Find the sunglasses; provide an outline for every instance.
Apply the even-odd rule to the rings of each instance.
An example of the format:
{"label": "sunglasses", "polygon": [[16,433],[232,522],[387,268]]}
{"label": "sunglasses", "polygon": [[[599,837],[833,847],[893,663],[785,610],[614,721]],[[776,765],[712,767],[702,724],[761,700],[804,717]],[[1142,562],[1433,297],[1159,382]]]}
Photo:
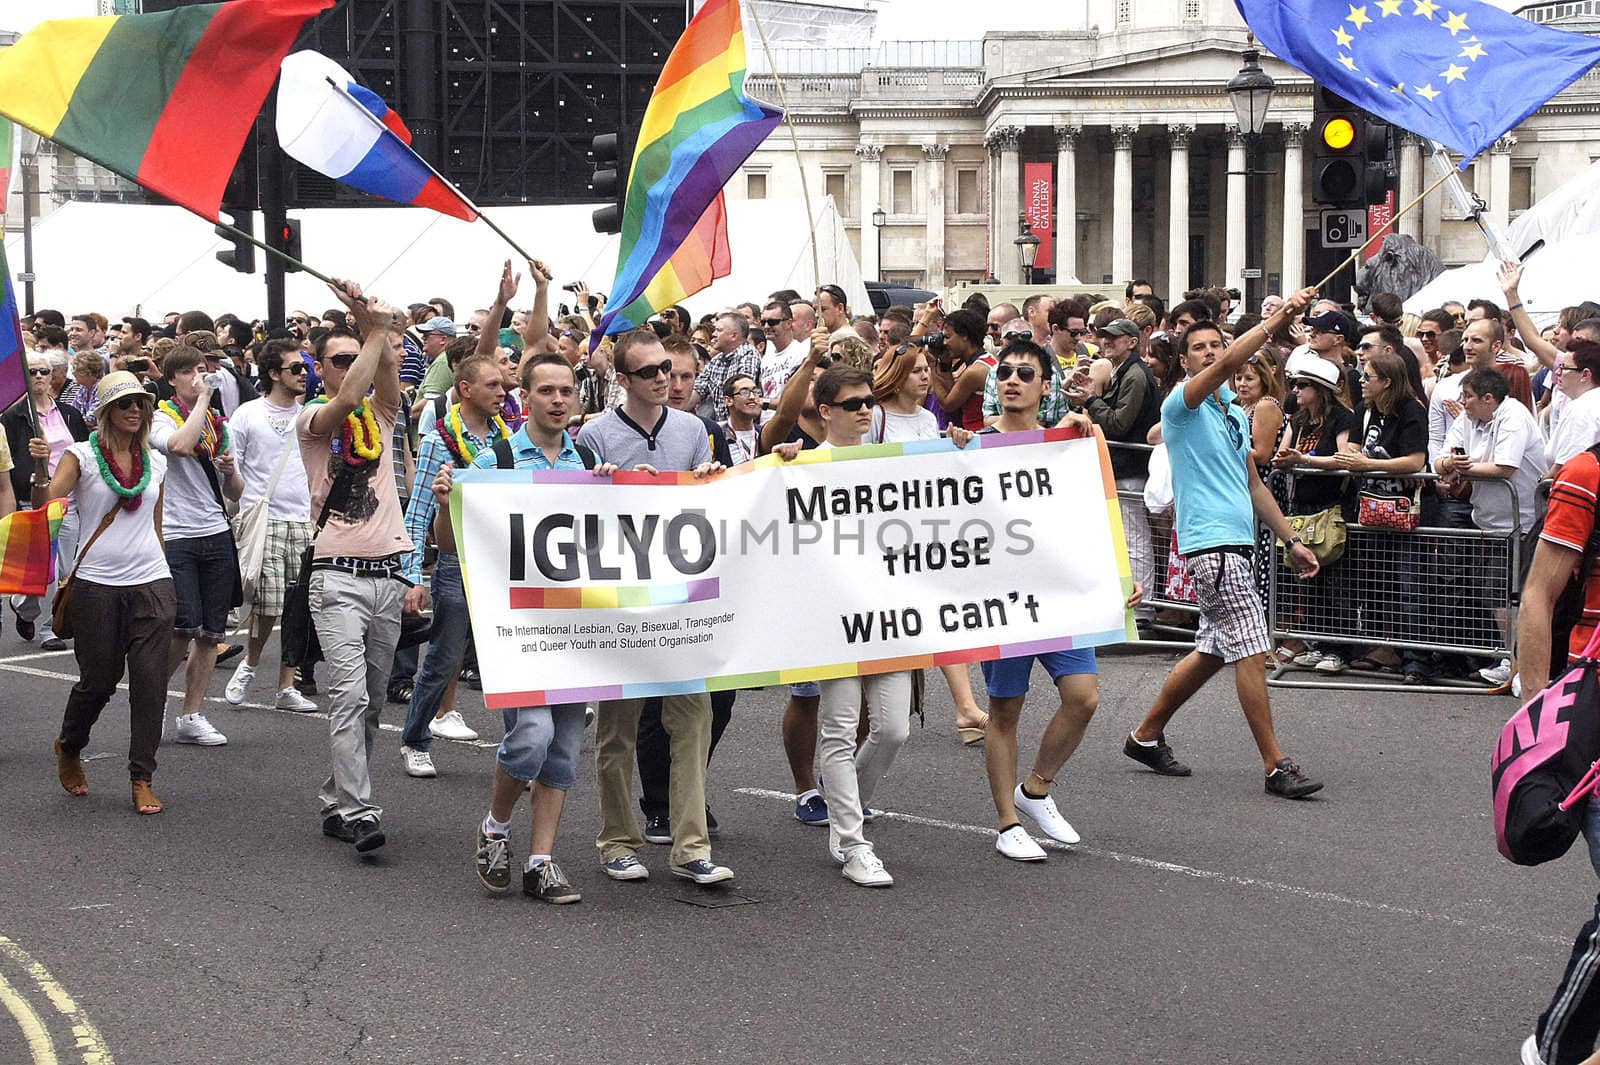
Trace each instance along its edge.
{"label": "sunglasses", "polygon": [[1069,329],[1067,333],[1076,338],[1089,335],[1090,331],[1086,328],[1077,328],[1073,329]]}
{"label": "sunglasses", "polygon": [[[302,362],[284,364],[278,371],[300,375],[309,373],[309,368]],[[335,359],[346,357],[344,356],[336,356]]]}
{"label": "sunglasses", "polygon": [[1003,334],[1003,339],[1007,341],[1022,340],[1032,341],[1033,336],[1032,332],[1027,330],[1021,331],[1011,331]]}
{"label": "sunglasses", "polygon": [[141,397],[133,395],[129,395],[117,399],[110,404],[116,411],[126,411],[132,408],[141,402]]}
{"label": "sunglasses", "polygon": [[787,319],[775,318],[777,319],[764,319],[759,322],[763,327],[768,329],[775,328],[782,326]]}
{"label": "sunglasses", "polygon": [[1418,330],[1416,334],[1419,339],[1432,339],[1436,338],[1441,334],[1437,331],[1429,330]]}
{"label": "sunglasses", "polygon": [[618,369],[617,373],[643,380],[652,380],[660,375],[671,375],[673,362],[669,359],[656,364],[640,367],[630,371]]}
{"label": "sunglasses", "polygon": [[840,401],[834,404],[825,404],[832,406],[837,406],[850,413],[857,413],[864,408],[870,411],[875,407],[876,401],[874,396],[869,395]]}
{"label": "sunglasses", "polygon": [[294,317],[289,320],[294,324],[307,325],[309,324],[309,319],[304,317]]}
{"label": "sunglasses", "polygon": [[749,387],[745,387],[734,390],[730,395],[730,398],[734,397],[739,398],[750,398],[758,396],[761,394],[756,388]]}
{"label": "sunglasses", "polygon": [[1038,377],[1040,372],[1036,367],[1029,365],[1020,365],[1003,364],[996,367],[995,373],[998,381],[1006,381],[1015,376],[1023,383],[1030,383]]}
{"label": "sunglasses", "polygon": [[29,368],[29,375],[36,377],[47,377],[51,376],[53,371],[49,368]]}
{"label": "sunglasses", "polygon": [[351,367],[358,356],[353,353],[345,353],[332,356],[330,360],[332,366],[342,370],[347,370]]}

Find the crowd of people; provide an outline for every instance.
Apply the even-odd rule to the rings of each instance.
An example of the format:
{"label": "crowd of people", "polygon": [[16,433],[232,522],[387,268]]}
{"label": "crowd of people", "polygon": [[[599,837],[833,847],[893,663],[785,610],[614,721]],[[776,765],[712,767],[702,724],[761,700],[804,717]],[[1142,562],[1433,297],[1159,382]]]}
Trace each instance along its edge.
{"label": "crowd of people", "polygon": [[[1193,290],[1169,307],[1139,280],[1115,298],[1030,296],[1021,306],[973,298],[857,314],[839,286],[781,292],[697,320],[677,306],[590,349],[605,298],[575,285],[572,307],[552,308],[550,270],[531,261],[532,301],[516,304],[523,279],[507,261],[488,307],[461,316],[442,298],[397,307],[339,282],[336,307],[271,324],[191,311],[153,322],[39,311],[26,320],[30,393],[0,417],[0,513],[68,497],[58,550],[71,595],[11,599],[15,632],[76,655],[79,669],[55,744],[61,786],[76,796],[88,792],[81,753],[124,673],[129,683],[131,797],[140,814],[162,811],[151,785],[171,677],[184,673],[174,741],[216,747],[228,741],[202,710],[216,663],[237,657],[224,699],[244,703],[275,632],[282,634],[274,706],[309,713],[325,694],[332,765],[320,793],[321,832],[366,854],[386,842],[369,772],[383,704],[406,704],[400,759],[411,778],[436,777],[432,740],[478,738],[462,709],[479,677],[448,500],[455,470],[466,468],[686,471],[703,478],[771,453],[791,462],[803,449],[1023,431],[1058,425],[1099,428],[1111,446],[1142,634],[1158,625],[1157,600],[1193,604],[1194,646],[1123,741],[1125,755],[1161,775],[1188,776],[1166,733],[1185,701],[1229,664],[1271,795],[1299,800],[1323,787],[1278,746],[1265,676],[1275,662],[1326,673],[1392,668],[1408,682],[1474,674],[1492,686],[1512,683],[1513,662],[1342,641],[1273,644],[1264,595],[1273,565],[1297,577],[1298,600],[1355,638],[1381,613],[1365,600],[1359,558],[1326,549],[1332,519],[1405,533],[1416,526],[1539,536],[1518,633],[1509,601],[1486,601],[1530,692],[1584,644],[1600,611],[1600,587],[1566,628],[1549,623],[1550,606],[1592,550],[1600,464],[1600,304],[1569,308],[1541,332],[1518,297],[1519,267],[1503,268],[1504,303],[1479,300],[1408,316],[1392,294],[1373,296],[1367,322],[1309,289],[1245,312],[1224,288]],[[594,725],[602,871],[615,881],[647,880],[646,843],[670,845],[670,872],[706,886],[734,877],[711,857],[719,826],[705,798],[709,762],[732,717],[732,692],[506,710],[486,812],[478,824],[473,866],[489,892],[512,890],[514,807],[528,794],[532,824],[521,889],[548,903],[576,903],[582,894],[554,858],[565,797],[578,778],[584,729]],[[894,883],[866,830],[922,689],[921,674],[894,673],[789,686],[780,730],[801,823],[828,827],[828,850],[850,882],[876,888]],[[1081,650],[1038,655],[1060,698],[1026,774],[1020,772],[1017,732],[1035,656],[983,663],[984,710],[965,666],[943,667],[960,741],[983,746],[1002,856],[1027,863],[1047,856],[1022,822],[1065,844],[1080,840],[1050,792],[1099,706],[1095,653]],[[1555,1006],[1539,1028],[1550,1049],[1568,1037]],[[1391,586],[1425,599],[1400,571]]]}

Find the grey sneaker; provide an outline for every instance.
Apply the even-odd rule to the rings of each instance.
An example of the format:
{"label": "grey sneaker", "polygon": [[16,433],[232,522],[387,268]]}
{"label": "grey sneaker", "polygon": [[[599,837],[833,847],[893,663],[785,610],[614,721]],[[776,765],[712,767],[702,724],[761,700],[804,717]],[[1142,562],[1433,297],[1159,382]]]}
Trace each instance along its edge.
{"label": "grey sneaker", "polygon": [[474,864],[477,875],[487,890],[495,894],[504,894],[509,891],[511,878],[511,850],[508,838],[505,834],[487,834],[480,821],[477,833],[477,845]]}
{"label": "grey sneaker", "polygon": [[733,880],[734,875],[731,869],[717,865],[705,859],[697,859],[681,865],[671,865],[670,868],[673,875],[690,880],[702,886]]}
{"label": "grey sneaker", "polygon": [[632,854],[625,854],[616,858],[605,861],[603,867],[607,876],[614,880],[625,881],[649,879],[649,869]]}
{"label": "grey sneaker", "polygon": [[527,896],[552,904],[569,904],[581,901],[581,893],[572,885],[558,865],[552,859],[539,863],[531,870],[524,872],[522,892]]}
{"label": "grey sneaker", "polygon": [[1289,758],[1283,758],[1277,762],[1275,769],[1265,777],[1265,789],[1267,794],[1290,799],[1303,799],[1323,789],[1323,784],[1310,778]]}

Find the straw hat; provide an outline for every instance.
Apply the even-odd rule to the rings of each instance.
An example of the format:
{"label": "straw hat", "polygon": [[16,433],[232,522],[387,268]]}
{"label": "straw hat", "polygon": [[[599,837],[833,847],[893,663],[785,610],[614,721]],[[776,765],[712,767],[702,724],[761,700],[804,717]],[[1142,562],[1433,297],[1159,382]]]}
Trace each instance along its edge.
{"label": "straw hat", "polygon": [[97,396],[96,411],[97,418],[111,404],[129,395],[141,397],[154,404],[154,396],[145,390],[138,378],[132,373],[125,371],[114,371],[100,380]]}

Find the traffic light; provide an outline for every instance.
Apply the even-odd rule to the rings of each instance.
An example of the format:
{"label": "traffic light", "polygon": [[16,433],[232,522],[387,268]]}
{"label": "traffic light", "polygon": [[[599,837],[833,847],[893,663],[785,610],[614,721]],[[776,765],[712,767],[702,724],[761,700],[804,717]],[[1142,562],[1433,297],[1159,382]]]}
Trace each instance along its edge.
{"label": "traffic light", "polygon": [[[250,274],[255,272],[255,246],[241,237],[237,236],[222,225],[214,227],[215,233],[231,242],[231,247],[215,253],[217,260],[238,272]],[[245,233],[253,233],[253,212],[246,210],[224,211],[232,227]]]}
{"label": "traffic light", "polygon": [[1363,182],[1362,191],[1365,205],[1377,205],[1386,202],[1391,178],[1394,174],[1394,161],[1391,153],[1392,137],[1392,127],[1376,118],[1367,117],[1363,133]]}
{"label": "traffic light", "polygon": [[593,212],[593,227],[597,233],[610,234],[620,233],[625,190],[622,185],[619,137],[615,132],[594,136],[591,146],[594,170],[591,180],[591,189],[597,199],[612,201]]}
{"label": "traffic light", "polygon": [[1366,206],[1365,192],[1364,133],[1367,117],[1357,107],[1320,85],[1315,91],[1314,116],[1313,202],[1336,209]]}
{"label": "traffic light", "polygon": [[[281,228],[279,248],[288,256],[296,260],[302,259],[301,240],[301,224],[298,219],[286,218]],[[299,263],[284,261],[284,273],[300,272],[301,268]]]}

